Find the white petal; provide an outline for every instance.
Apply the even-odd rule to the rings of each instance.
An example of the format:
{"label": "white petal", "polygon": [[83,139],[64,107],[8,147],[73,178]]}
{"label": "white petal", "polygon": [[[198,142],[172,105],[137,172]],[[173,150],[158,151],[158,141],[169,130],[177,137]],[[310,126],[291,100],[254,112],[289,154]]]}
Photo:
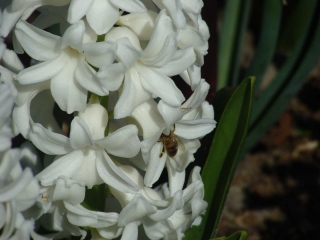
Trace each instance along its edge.
{"label": "white petal", "polygon": [[196,1],[192,0],[183,0],[181,1],[183,9],[186,11],[190,11],[194,13],[200,14],[201,12],[201,10],[204,4],[203,5],[203,1],[199,0]]}
{"label": "white petal", "polygon": [[121,128],[109,135],[107,137],[100,140],[94,141],[101,146],[108,152],[111,154],[122,157],[129,158],[135,156],[140,150],[140,141],[137,134],[138,131],[135,125],[128,125],[126,126]]}
{"label": "white petal", "polygon": [[138,239],[138,226],[137,222],[133,222],[126,224],[124,228],[123,234],[122,235],[121,240],[127,240]]}
{"label": "white petal", "polygon": [[[33,178],[29,183],[27,186],[20,195],[16,198],[17,204],[17,209],[20,211],[24,211],[28,209],[33,206],[36,202],[37,199],[40,192],[40,187],[37,179],[35,178]],[[28,169],[29,167],[25,168]]]}
{"label": "white petal", "polygon": [[200,141],[196,139],[197,140],[189,140],[179,137],[181,138],[179,138],[182,143],[184,147],[180,147],[181,144],[179,144],[178,149],[178,151],[174,158],[169,158],[170,165],[178,172],[183,172],[188,165],[195,160],[195,159],[193,154],[197,151],[200,146]]}
{"label": "white petal", "polygon": [[179,34],[178,45],[181,48],[183,48],[190,45],[194,46],[197,57],[197,59],[195,63],[195,65],[199,67],[203,65],[203,64],[202,60],[203,56],[207,54],[208,46],[208,42],[200,32],[194,28],[187,26],[186,30],[182,30]]}
{"label": "white petal", "polygon": [[[146,164],[150,163],[149,162],[150,157],[151,153],[151,149],[152,149],[159,139],[162,133],[164,128],[161,128],[158,132],[154,133],[151,137],[144,139],[145,140],[141,142],[141,150],[142,156]],[[162,152],[162,149],[161,150]]]}
{"label": "white petal", "polygon": [[[26,240],[30,239],[30,234],[32,231],[34,226],[34,222],[30,220],[31,221],[24,221],[19,224],[19,228],[15,231],[14,235],[10,237],[10,240]],[[21,218],[23,218],[22,216]]]}
{"label": "white petal", "polygon": [[119,9],[109,2],[110,1],[104,0],[94,0],[93,4],[88,12],[86,16],[89,24],[94,31],[99,35],[105,34],[114,24],[117,20],[119,16]]}
{"label": "white petal", "polygon": [[130,223],[136,221],[138,221],[143,217],[156,212],[156,208],[149,203],[141,194],[136,194],[135,196],[130,202],[121,212],[119,216],[118,225],[121,226],[125,226]]}
{"label": "white petal", "polygon": [[201,199],[194,199],[191,204],[192,204],[192,225],[199,225],[200,223],[199,224],[195,223],[194,222],[199,215],[204,213],[204,212],[206,209],[208,205],[209,204],[205,201]]}
{"label": "white petal", "polygon": [[176,210],[177,210],[181,209],[183,205],[182,193],[181,189],[180,191],[175,192],[170,204],[167,208],[163,209],[158,209],[156,213],[149,215],[150,218],[155,221],[161,221],[165,220],[174,214]]}
{"label": "white petal", "polygon": [[174,26],[170,17],[166,15],[166,11],[162,10],[164,11],[161,11],[157,18],[156,23],[156,25],[147,47],[144,50],[144,56],[146,57],[150,57],[160,52],[163,47],[168,36],[171,37],[175,37],[176,32],[176,28]]}
{"label": "white petal", "polygon": [[114,118],[117,119],[123,118],[128,116],[132,113],[133,109],[133,103],[136,96],[135,86],[132,81],[130,71],[126,71],[123,86],[119,99],[115,106],[114,111]]}
{"label": "white petal", "polygon": [[[29,114],[32,119],[32,121],[40,124],[49,131],[61,134],[63,134],[63,133],[54,116],[53,112],[55,104],[55,102],[51,94],[49,89],[39,92],[32,100],[32,102],[29,98],[28,101],[31,101],[30,110]],[[32,124],[30,120],[29,120],[31,124]]]}
{"label": "white petal", "polygon": [[159,71],[164,74],[168,76],[172,76],[180,74],[188,68],[195,62],[196,58],[194,51],[192,47],[185,47],[187,48],[180,49],[176,51],[171,61],[163,66],[156,69]]}
{"label": "white petal", "polygon": [[195,120],[182,120],[176,123],[176,127],[175,134],[184,138],[189,139],[195,139],[200,138],[211,132],[215,127],[217,122],[212,119],[197,119]]}
{"label": "white petal", "polygon": [[125,68],[122,63],[115,63],[100,69],[99,71],[96,75],[98,79],[99,79],[104,90],[105,91],[114,91],[118,90],[123,81],[124,77]]}
{"label": "white petal", "polygon": [[25,10],[26,9],[21,9],[18,11],[14,11],[13,12],[12,7],[9,6],[4,9],[1,21],[0,28],[0,35],[6,38],[16,23],[20,18]]}
{"label": "white petal", "polygon": [[69,7],[68,16],[68,22],[70,22],[72,24],[76,23],[78,21],[88,12],[92,5],[94,0],[88,0],[84,1],[80,0],[72,0]]}
{"label": "white petal", "polygon": [[181,73],[180,74],[180,75],[184,80],[186,83],[190,85],[193,92],[198,85],[201,79],[201,68],[194,65],[193,65],[188,68],[188,69]]}
{"label": "white petal", "polygon": [[78,83],[84,88],[89,91],[101,96],[107,95],[109,93],[108,89],[107,91],[104,90],[100,81],[96,76],[96,73],[94,69],[86,62],[84,57],[83,56],[79,59],[78,64],[78,68],[76,68],[75,73],[75,77]]}
{"label": "white petal", "polygon": [[140,44],[139,40],[135,33],[130,29],[126,27],[113,27],[105,36],[105,41],[117,42],[119,39],[124,38],[128,38],[129,41],[133,47],[137,50],[142,50]]}
{"label": "white petal", "polygon": [[134,109],[143,103],[147,101],[152,98],[152,94],[143,87],[140,79],[140,75],[134,67],[130,69],[131,78],[135,88],[136,95],[133,102],[133,107]]}
{"label": "white petal", "polygon": [[85,26],[84,22],[80,20],[74,24],[71,25],[64,33],[61,40],[61,50],[67,47],[68,46],[72,47],[73,49],[77,49],[78,51],[82,51],[83,35],[84,37]]}
{"label": "white petal", "polygon": [[[21,106],[16,106],[13,111],[13,118],[15,125],[18,129],[21,134],[25,137],[27,137],[27,134],[30,132],[31,128],[29,120],[30,119],[29,114],[29,105],[27,104],[25,104]],[[11,136],[12,132],[12,129],[10,129],[10,132],[8,136]],[[7,132],[6,130],[5,132]],[[10,141],[11,142],[11,138]],[[11,143],[10,144],[11,147]]]}
{"label": "white petal", "polygon": [[14,99],[13,93],[9,84],[4,83],[0,82],[0,100],[1,104],[0,113],[0,127],[7,122],[7,121],[11,114],[14,103],[15,97]]}
{"label": "white petal", "polygon": [[134,13],[121,16],[120,16],[118,22],[117,20],[117,24],[129,27],[137,36],[140,40],[144,41],[148,41],[150,39],[154,29],[156,20],[158,14],[155,12],[149,10],[145,13],[139,14]]}
{"label": "white petal", "polygon": [[177,172],[175,168],[169,163],[167,164],[166,164],[168,172],[168,179],[170,192],[170,196],[173,196],[177,191],[182,190],[185,180],[185,171],[179,172]]}
{"label": "white petal", "polygon": [[159,112],[163,118],[166,123],[166,127],[170,127],[178,121],[183,117],[183,112],[181,107],[173,107],[172,105],[168,104],[162,100],[160,100],[157,106]]}
{"label": "white petal", "polygon": [[[108,120],[108,113],[104,107],[102,105],[98,104],[87,104],[86,111],[83,113],[79,113],[78,115],[86,124],[90,130],[91,135],[94,140],[100,139],[104,137],[104,133],[106,126],[107,128]],[[91,116],[95,116],[94,118]]]}
{"label": "white petal", "polygon": [[22,193],[24,188],[29,184],[33,177],[31,170],[28,168],[23,171],[23,172],[18,178],[11,182],[0,188],[0,202],[5,202],[13,200],[20,194]]}
{"label": "white petal", "polygon": [[178,28],[185,29],[186,25],[186,20],[183,14],[182,9],[181,0],[153,0],[157,6],[161,9],[165,8],[169,13],[175,24]]}
{"label": "white petal", "polygon": [[[143,221],[143,227],[148,239],[181,239],[183,238],[178,238],[175,236],[175,232],[172,232],[172,227],[171,227],[165,222],[164,221],[160,222],[154,222],[153,220],[152,224],[150,224],[150,220],[148,221]],[[167,232],[171,232],[170,237],[168,237],[166,238],[165,233],[169,233]]]}
{"label": "white petal", "polygon": [[88,62],[93,65],[99,68],[103,66],[107,66],[111,64],[114,61],[117,49],[117,44],[113,42],[109,41],[104,41],[106,42],[88,43],[84,44],[83,47],[85,57]]}
{"label": "white petal", "polygon": [[84,182],[86,186],[90,189],[95,185],[103,183],[103,181],[100,177],[97,170],[97,162],[101,159],[103,158],[103,149],[101,148],[93,149],[89,147],[85,148],[82,148],[83,154],[84,154],[83,161],[81,167],[77,172],[72,178],[80,182]]}
{"label": "white petal", "polygon": [[23,70],[24,68],[23,64],[22,63],[15,52],[11,50],[6,49],[3,54],[2,58],[3,64],[3,66],[16,73],[17,73]]}
{"label": "white petal", "polygon": [[36,177],[41,183],[44,186],[52,185],[56,179],[57,179],[61,176],[66,176],[64,177],[70,178],[78,172],[81,167],[83,160],[83,152],[80,150],[76,150],[78,151],[73,151],[68,154],[58,158],[50,165],[37,175]]}
{"label": "white petal", "polygon": [[[201,174],[200,175],[201,168],[197,166],[195,167],[194,167],[190,173],[188,181],[188,184],[186,185],[189,185],[198,180],[200,180],[202,183]],[[193,196],[193,198],[198,198],[203,199],[204,195],[204,189],[203,187],[198,190],[197,191]]]}
{"label": "white petal", "polygon": [[70,145],[70,140],[66,137],[60,134],[55,133],[47,130],[41,125],[37,123],[32,126],[32,130],[30,133],[29,138],[37,148],[38,148],[45,153],[49,154],[54,155],[64,154],[71,151],[72,149]]}
{"label": "white petal", "polygon": [[152,99],[150,99],[139,106],[132,112],[131,117],[134,121],[135,125],[138,127],[140,136],[143,136],[143,140],[149,138],[155,134],[159,132],[159,130],[163,128],[164,124],[163,120],[161,116],[157,110],[157,106],[156,102]]}
{"label": "white petal", "polygon": [[210,86],[209,84],[202,79],[197,87],[193,93],[190,97],[182,106],[183,108],[190,109],[189,111],[199,106],[204,102],[209,90]]}
{"label": "white petal", "polygon": [[119,169],[105,152],[103,150],[103,153],[104,159],[98,159],[97,164],[97,170],[100,176],[103,180],[105,183],[118,190],[119,191],[126,193],[134,193],[138,191],[139,190],[138,186]]}
{"label": "white petal", "polygon": [[123,10],[127,12],[140,13],[142,13],[146,11],[147,10],[146,8],[140,0],[120,0],[122,1],[114,0],[110,0],[114,5]]}
{"label": "white petal", "polygon": [[130,69],[141,56],[140,51],[137,50],[131,43],[128,38],[122,38],[118,40],[117,41],[118,45],[117,56],[122,64],[128,69]]}
{"label": "white petal", "polygon": [[181,92],[170,78],[151,68],[141,66],[140,64],[139,67],[137,65],[137,70],[141,75],[141,80],[143,87],[149,91],[150,92],[159,97],[164,101],[173,106],[180,106],[180,105],[185,99],[182,93]]}
{"label": "white petal", "polygon": [[98,216],[92,211],[85,209],[80,205],[79,206],[71,204],[67,202],[64,202],[64,204],[67,210],[68,210],[67,215],[67,217],[70,222],[71,223],[75,225],[82,226],[88,226],[95,225],[98,221]]}
{"label": "white petal", "polygon": [[174,56],[177,47],[177,43],[175,38],[171,36],[168,36],[165,40],[165,42],[162,49],[156,54],[155,55],[142,58],[141,61],[142,62],[147,65],[149,65],[157,67],[161,67],[167,63],[171,61]]}
{"label": "white petal", "polygon": [[109,212],[100,212],[87,210],[86,208],[82,207],[82,205],[78,204],[77,205],[73,205],[67,202],[63,202],[65,206],[68,210],[67,216],[69,221],[73,224],[79,226],[88,226],[97,228],[108,227],[113,225],[117,223],[118,215],[117,213]]}
{"label": "white petal", "polygon": [[[152,148],[151,150],[149,163],[148,164],[146,173],[144,179],[144,184],[149,187],[153,187],[152,186],[159,178],[163,170],[167,158],[167,154],[166,150],[162,155],[163,148],[163,143],[157,142]],[[160,157],[161,153],[162,154],[161,159]]]}
{"label": "white petal", "polygon": [[83,202],[85,195],[85,186],[84,184],[65,177],[61,176],[57,179],[56,183],[55,188],[53,192],[52,201],[57,201],[61,200],[70,202],[71,203],[75,204]]}
{"label": "white petal", "polygon": [[96,33],[90,26],[86,19],[83,19],[83,20],[85,24],[85,30],[83,38],[83,42],[84,44],[87,43],[93,43],[97,42],[98,38],[98,35]]}
{"label": "white petal", "polygon": [[208,40],[210,38],[210,34],[208,26],[205,21],[201,18],[201,15],[198,15],[198,20],[199,30],[205,39]]}
{"label": "white petal", "polygon": [[[102,228],[97,228],[98,233],[101,234],[96,238],[92,238],[99,240],[99,236],[100,238],[101,236],[106,239],[114,239],[118,237],[122,234],[123,230],[123,227],[118,227],[117,225],[113,225],[113,226]],[[94,237],[94,233],[93,231],[93,235]]]}
{"label": "white petal", "polygon": [[[190,202],[190,200],[194,199],[195,194],[201,189],[203,189],[203,184],[201,180],[196,180],[198,181],[195,181],[190,184],[189,184],[187,188],[183,190],[183,197],[186,202]],[[185,209],[189,210],[191,209],[186,209],[190,206],[185,206]]]}
{"label": "white petal", "polygon": [[30,167],[34,175],[35,175],[40,172],[43,168],[43,165],[38,152],[37,150],[31,142],[27,141],[20,146],[21,151],[20,162],[20,163],[23,169],[27,167]]}
{"label": "white petal", "polygon": [[213,106],[211,105],[206,101],[201,104],[201,118],[205,118],[214,119],[214,113]]}
{"label": "white petal", "polygon": [[81,118],[77,117],[76,117],[72,120],[71,124],[70,139],[70,145],[71,145],[73,149],[79,149],[86,146],[94,146],[94,144],[93,140],[91,136],[90,130],[86,124]]}
{"label": "white petal", "polygon": [[20,20],[16,25],[15,29],[15,33],[20,43],[29,56],[40,61],[44,61],[56,57],[59,53],[58,45],[59,43],[60,37],[57,36],[43,30],[37,28],[26,22],[27,21]]}
{"label": "white petal", "polygon": [[105,92],[110,91],[117,91],[120,86],[124,77],[125,68],[124,67],[122,63],[115,63],[105,67],[101,68],[97,74],[96,77],[100,80],[102,87]]}
{"label": "white petal", "polygon": [[62,110],[70,114],[75,111],[79,111],[83,112],[85,110],[87,97],[87,92],[76,80],[75,76],[75,72],[77,65],[76,59],[69,61],[64,67],[60,73],[54,77],[51,81],[51,91],[54,98],[57,103]]}
{"label": "white petal", "polygon": [[17,80],[22,84],[29,84],[47,80],[59,74],[69,59],[65,54],[60,54],[59,56],[50,60],[35,65],[21,71],[17,76]]}

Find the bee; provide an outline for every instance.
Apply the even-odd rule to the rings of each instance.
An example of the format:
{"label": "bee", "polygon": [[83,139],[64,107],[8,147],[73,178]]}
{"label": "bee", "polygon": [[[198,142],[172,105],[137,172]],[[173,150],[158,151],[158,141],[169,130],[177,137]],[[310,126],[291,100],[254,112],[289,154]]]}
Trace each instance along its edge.
{"label": "bee", "polygon": [[169,135],[166,135],[162,133],[158,141],[163,143],[163,147],[159,157],[160,158],[162,157],[165,151],[167,151],[168,156],[172,158],[174,158],[179,148],[184,148],[184,144],[181,141],[174,133],[175,129],[175,124],[172,131],[171,129]]}

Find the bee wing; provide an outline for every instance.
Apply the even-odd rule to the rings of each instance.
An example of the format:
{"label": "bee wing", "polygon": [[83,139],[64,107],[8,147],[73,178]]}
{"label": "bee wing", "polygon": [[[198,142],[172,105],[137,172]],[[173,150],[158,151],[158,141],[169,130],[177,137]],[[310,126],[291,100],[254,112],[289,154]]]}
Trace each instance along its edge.
{"label": "bee wing", "polygon": [[181,151],[186,151],[186,148],[184,144],[181,140],[176,134],[175,137],[176,135],[176,139],[178,143],[178,149]]}

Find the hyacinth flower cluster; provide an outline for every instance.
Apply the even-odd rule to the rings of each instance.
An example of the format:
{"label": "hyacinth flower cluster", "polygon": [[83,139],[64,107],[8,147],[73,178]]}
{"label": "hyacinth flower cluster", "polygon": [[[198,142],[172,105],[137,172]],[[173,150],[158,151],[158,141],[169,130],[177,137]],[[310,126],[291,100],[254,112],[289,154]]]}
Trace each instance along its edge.
{"label": "hyacinth flower cluster", "polygon": [[[6,217],[0,219],[0,239],[61,239],[78,235],[83,240],[89,232],[91,239],[182,239],[185,233],[191,226],[199,224],[208,204],[203,200],[204,190],[199,167],[194,167],[188,177],[185,169],[195,160],[194,155],[200,146],[200,139],[215,128],[213,107],[205,100],[210,86],[201,76],[200,71],[207,53],[209,33],[206,23],[201,18],[202,0],[85,0],[13,0],[0,3],[2,10],[0,52],[1,59],[0,112],[0,215]],[[94,205],[88,203],[89,196],[97,186],[103,189],[103,208],[97,210]],[[10,149],[11,138],[20,134],[27,140],[19,149]],[[178,81],[184,81],[193,92],[187,98],[178,87]],[[29,65],[23,64],[18,57],[28,55],[31,59]],[[6,47],[3,40],[12,36],[12,50]],[[61,115],[71,118],[69,123],[58,119]],[[165,171],[168,177],[165,182],[159,180]]]}

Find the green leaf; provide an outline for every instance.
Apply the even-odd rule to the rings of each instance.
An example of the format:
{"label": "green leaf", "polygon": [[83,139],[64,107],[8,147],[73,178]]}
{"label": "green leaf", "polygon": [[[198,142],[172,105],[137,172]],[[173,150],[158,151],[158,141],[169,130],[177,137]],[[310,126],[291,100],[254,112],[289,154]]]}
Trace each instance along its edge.
{"label": "green leaf", "polygon": [[214,98],[213,102],[213,106],[215,106],[214,111],[215,115],[215,119],[218,123],[226,106],[235,90],[235,88],[231,87],[225,87],[217,92]]}
{"label": "green leaf", "polygon": [[316,8],[315,5],[317,2],[317,0],[307,0],[309,1],[301,0],[290,0],[283,10],[283,14],[284,16],[283,20],[283,24],[281,28],[281,33],[279,37],[278,45],[278,49],[289,53],[293,51],[296,45],[306,31],[306,27],[309,23]]}
{"label": "green leaf", "polygon": [[[202,177],[204,185],[205,193],[204,200],[208,202],[208,207],[200,226],[191,228],[187,233],[185,239],[189,240],[200,239],[207,239],[213,237],[219,222],[224,203],[231,183],[242,147],[244,142],[248,127],[252,103],[255,77],[251,77],[244,80],[232,95],[225,108],[219,121],[208,157],[202,173]],[[216,109],[217,105],[214,106]]]}
{"label": "green leaf", "polygon": [[247,238],[247,233],[244,231],[240,231],[242,232],[237,232],[228,237],[215,238],[211,240],[246,240]]}
{"label": "green leaf", "polygon": [[267,129],[273,124],[288,105],[293,96],[296,95],[310,72],[316,64],[320,55],[320,19],[319,14],[316,14],[317,20],[315,29],[311,27],[311,41],[307,41],[303,36],[295,51],[292,56],[281,70],[277,76],[266,90],[262,93],[260,98],[255,104],[252,116],[252,122],[245,147],[246,151],[253,147],[257,141],[261,138]]}
{"label": "green leaf", "polygon": [[[281,19],[282,1],[276,0],[265,0],[263,6],[263,11],[261,33],[259,39],[258,45],[253,59],[245,75],[246,76],[256,76],[256,88],[258,88],[267,69],[271,61],[277,44],[277,40],[280,27]],[[261,4],[260,0],[259,0],[260,4]]]}
{"label": "green leaf", "polygon": [[[230,86],[237,87],[239,82],[240,62],[243,50],[243,44],[247,30],[248,22],[250,14],[251,4],[252,6],[252,0],[243,0],[241,5],[239,19],[237,25],[237,30],[233,48],[232,57],[229,69],[229,82],[228,86]],[[248,76],[253,76],[253,74],[251,75],[245,75]],[[233,3],[235,2],[234,0]]]}
{"label": "green leaf", "polygon": [[217,88],[218,90],[226,86],[230,86],[229,81],[237,75],[238,69],[233,77],[231,74],[234,69],[234,64],[241,54],[234,54],[239,52],[239,46],[242,46],[242,43],[244,35],[244,31],[247,21],[247,17],[249,12],[249,8],[251,0],[237,1],[239,0],[227,0],[226,6],[224,10],[221,29],[219,37],[218,58],[218,77]]}

